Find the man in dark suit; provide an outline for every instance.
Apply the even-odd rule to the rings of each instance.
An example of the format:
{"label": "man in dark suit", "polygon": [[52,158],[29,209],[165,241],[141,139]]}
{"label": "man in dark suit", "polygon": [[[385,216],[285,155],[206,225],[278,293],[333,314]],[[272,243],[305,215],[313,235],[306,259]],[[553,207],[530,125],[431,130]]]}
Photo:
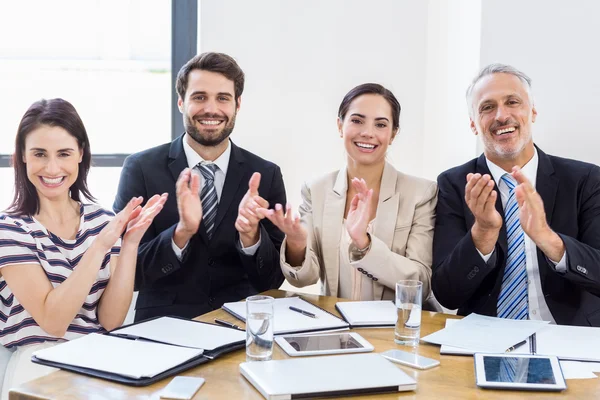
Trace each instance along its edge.
{"label": "man in dark suit", "polygon": [[434,240],[432,289],[439,302],[463,315],[475,312],[480,314],[518,319],[540,319],[568,325],[600,326],[600,168],[594,165],[548,155],[534,145],[530,131],[537,114],[531,94],[530,80],[525,74],[507,65],[493,64],[483,69],[467,90],[472,132],[482,137],[484,148],[482,156],[445,172],[438,177],[439,192]]}
{"label": "man in dark suit", "polygon": [[153,194],[167,192],[169,197],[159,217],[155,219],[140,243],[135,282],[139,294],[136,306],[136,321],[156,316],[173,315],[191,318],[220,307],[225,302],[236,301],[265,290],[279,287],[284,280],[279,264],[279,251],[284,235],[267,220],[255,213],[255,208],[286,203],[284,183],[278,166],[238,147],[229,140],[240,104],[244,83],[244,73],[232,58],[222,53],[203,53],[193,58],[180,69],[177,78],[178,106],[183,115],[186,132],[172,142],[131,155],[125,160],[113,209],[120,211],[133,196],[150,198]]}

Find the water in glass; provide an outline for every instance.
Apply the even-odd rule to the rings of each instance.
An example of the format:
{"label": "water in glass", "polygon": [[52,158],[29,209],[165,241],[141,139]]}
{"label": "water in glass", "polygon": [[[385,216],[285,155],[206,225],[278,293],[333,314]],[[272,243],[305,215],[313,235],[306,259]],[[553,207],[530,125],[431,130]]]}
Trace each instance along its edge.
{"label": "water in glass", "polygon": [[246,361],[266,361],[272,359],[273,345],[273,319],[271,313],[257,312],[255,313],[250,313],[247,315],[246,344]]}

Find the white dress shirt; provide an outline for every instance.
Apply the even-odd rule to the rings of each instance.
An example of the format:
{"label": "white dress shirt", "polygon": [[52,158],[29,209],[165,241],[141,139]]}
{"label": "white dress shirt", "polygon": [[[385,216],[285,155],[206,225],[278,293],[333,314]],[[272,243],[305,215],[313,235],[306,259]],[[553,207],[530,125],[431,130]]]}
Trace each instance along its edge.
{"label": "white dress shirt", "polygon": [[[537,256],[537,246],[524,231],[525,250],[526,258],[526,268],[528,279],[528,305],[529,319],[549,321],[553,323],[556,323],[546,303],[542,289]],[[507,172],[486,158],[486,163],[497,186],[500,192],[503,209],[505,207],[509,197],[509,188],[500,178]],[[522,174],[530,181],[534,188],[536,187],[537,172],[539,160],[537,149],[534,149],[534,155],[530,161],[521,168]],[[558,272],[566,272],[566,250],[560,262],[556,263],[547,258]],[[478,251],[486,263],[494,252],[485,255]]]}
{"label": "white dress shirt", "polygon": [[[223,189],[231,153],[231,146],[229,140],[227,140],[227,147],[223,153],[215,160],[212,163],[218,167],[215,172],[214,185],[219,203]],[[186,133],[183,138],[183,148],[187,160],[188,166],[194,174],[199,175],[201,179],[201,185],[200,192],[206,182],[202,177],[201,172],[195,167],[201,162],[206,161],[188,144],[187,140],[188,134]],[[254,245],[244,249],[244,247],[240,240],[241,247],[243,252],[248,255],[254,255],[261,242],[259,235],[259,241]],[[172,238],[172,247],[175,254],[179,260],[181,260],[183,251],[186,249],[188,242],[181,250],[176,244]]]}

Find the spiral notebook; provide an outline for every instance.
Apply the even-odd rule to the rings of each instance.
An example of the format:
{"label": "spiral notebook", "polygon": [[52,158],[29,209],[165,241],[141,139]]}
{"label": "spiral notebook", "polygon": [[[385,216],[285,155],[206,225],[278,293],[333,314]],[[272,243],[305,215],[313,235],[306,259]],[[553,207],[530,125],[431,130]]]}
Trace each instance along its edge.
{"label": "spiral notebook", "polygon": [[[278,298],[274,299],[274,334],[300,333],[335,330],[349,329],[349,325],[346,321],[315,305],[299,297],[289,297],[287,298]],[[223,309],[242,321],[246,321],[246,302],[230,302],[223,305]],[[290,309],[290,306],[306,311],[315,315],[315,319],[297,312]]]}

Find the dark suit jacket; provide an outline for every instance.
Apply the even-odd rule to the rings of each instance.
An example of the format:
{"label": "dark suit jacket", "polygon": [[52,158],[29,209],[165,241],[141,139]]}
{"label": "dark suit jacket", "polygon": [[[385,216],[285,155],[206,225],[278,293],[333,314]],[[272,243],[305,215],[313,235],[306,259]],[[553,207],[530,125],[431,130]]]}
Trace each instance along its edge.
{"label": "dark suit jacket", "polygon": [[[546,302],[557,324],[589,326],[600,326],[600,249],[600,167],[591,164],[547,155],[538,148],[539,162],[537,174],[536,189],[542,198],[549,226],[564,240],[567,256],[567,271],[563,274],[556,272],[542,252],[537,248],[537,256],[542,287]],[[473,312],[496,317],[496,308],[506,261],[507,249],[506,229],[503,224],[495,250],[495,263],[486,264],[475,248],[470,231],[475,221],[464,199],[467,173],[490,174],[484,155],[447,171],[438,176],[439,191],[436,222],[433,245],[433,264],[432,289],[439,302],[446,307],[453,309],[458,308],[458,314],[465,315]],[[504,216],[499,192],[495,208]]]}
{"label": "dark suit jacket", "polygon": [[260,194],[272,207],[275,203],[286,204],[285,188],[279,167],[231,143],[231,154],[225,181],[218,207],[213,236],[209,242],[203,222],[188,245],[180,262],[174,253],[171,242],[179,217],[177,209],[175,183],[181,171],[188,166],[182,143],[183,135],[172,142],[131,155],[124,162],[117,195],[113,207],[118,213],[133,196],[143,196],[145,201],[155,194],[169,193],[169,197],[163,209],[156,217],[141,241],[138,254],[135,284],[139,294],[136,306],[136,321],[159,315],[175,315],[191,318],[220,307],[225,302],[236,301],[259,292],[279,287],[284,280],[279,264],[279,251],[284,235],[266,219],[261,222],[261,243],[254,256],[245,255],[241,250],[238,233],[234,225],[237,217],[239,203],[247,191],[249,179],[254,172],[261,172]]}

